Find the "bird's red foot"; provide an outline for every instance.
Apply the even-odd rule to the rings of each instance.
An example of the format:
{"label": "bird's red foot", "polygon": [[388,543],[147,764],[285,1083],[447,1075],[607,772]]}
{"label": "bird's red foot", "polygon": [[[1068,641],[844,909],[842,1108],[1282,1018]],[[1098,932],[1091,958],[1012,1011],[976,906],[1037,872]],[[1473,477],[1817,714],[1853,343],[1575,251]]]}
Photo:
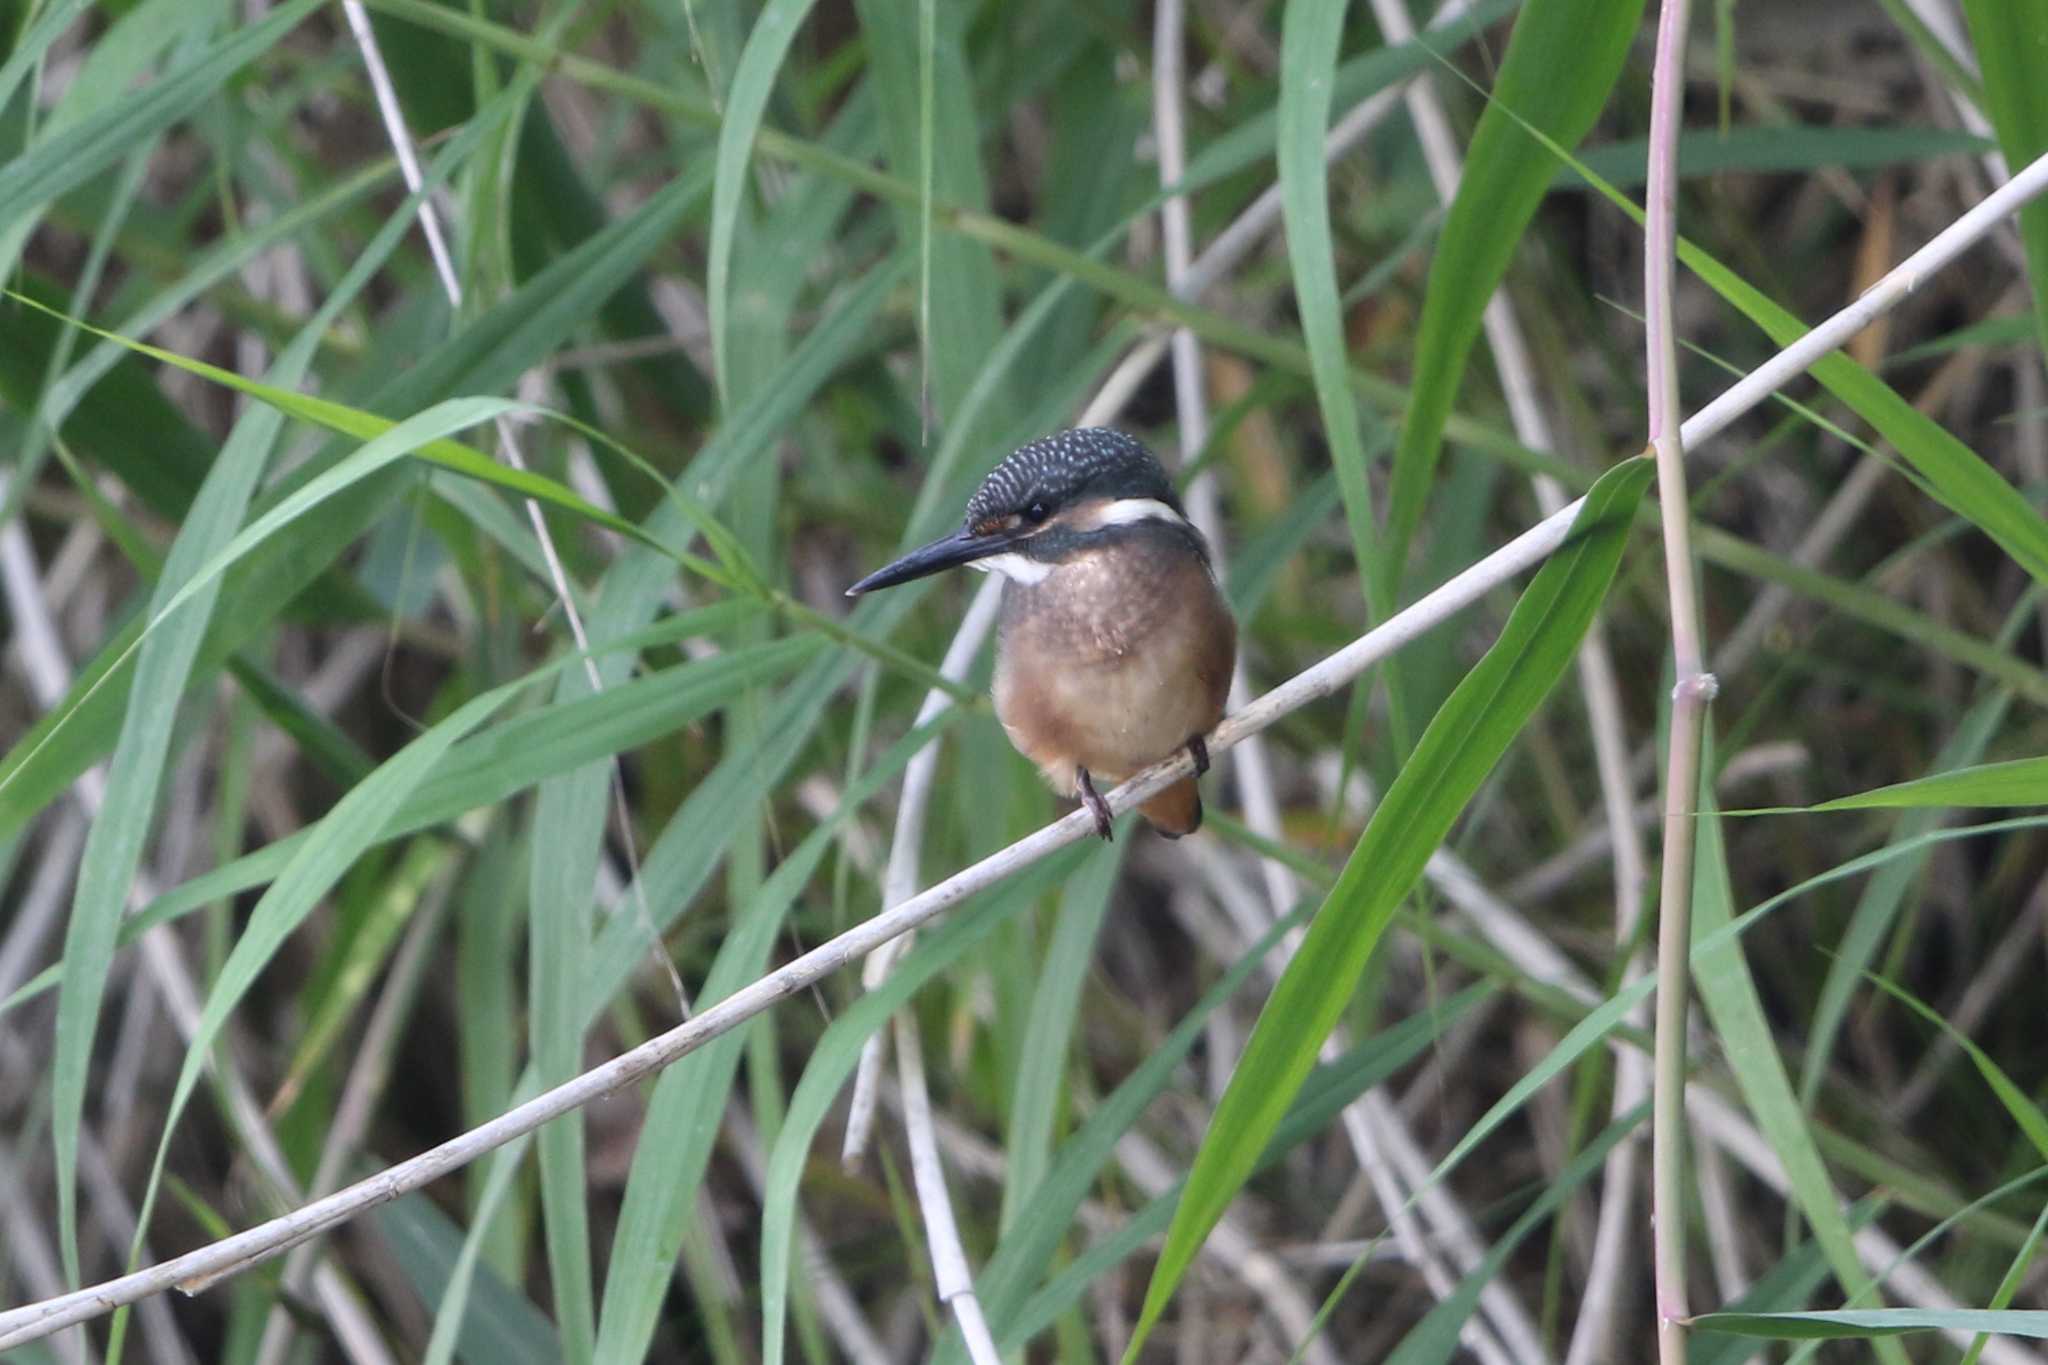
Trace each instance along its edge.
{"label": "bird's red foot", "polygon": [[1205,736],[1198,734],[1189,739],[1185,746],[1193,761],[1195,776],[1199,778],[1208,772],[1211,766]]}
{"label": "bird's red foot", "polygon": [[1112,814],[1105,800],[1097,791],[1086,768],[1076,768],[1076,785],[1078,794],[1084,805],[1094,817],[1098,834],[1104,841],[1113,841],[1114,835],[1113,831]]}

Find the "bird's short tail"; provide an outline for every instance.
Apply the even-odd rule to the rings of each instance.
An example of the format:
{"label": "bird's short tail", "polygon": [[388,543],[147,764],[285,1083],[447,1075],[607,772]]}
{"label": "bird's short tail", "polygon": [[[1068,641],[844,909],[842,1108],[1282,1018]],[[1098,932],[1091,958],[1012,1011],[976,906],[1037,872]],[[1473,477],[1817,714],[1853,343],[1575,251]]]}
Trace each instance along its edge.
{"label": "bird's short tail", "polygon": [[1170,838],[1178,838],[1199,830],[1203,820],[1203,808],[1197,780],[1191,776],[1174,784],[1141,805],[1140,810],[1145,819],[1160,833]]}

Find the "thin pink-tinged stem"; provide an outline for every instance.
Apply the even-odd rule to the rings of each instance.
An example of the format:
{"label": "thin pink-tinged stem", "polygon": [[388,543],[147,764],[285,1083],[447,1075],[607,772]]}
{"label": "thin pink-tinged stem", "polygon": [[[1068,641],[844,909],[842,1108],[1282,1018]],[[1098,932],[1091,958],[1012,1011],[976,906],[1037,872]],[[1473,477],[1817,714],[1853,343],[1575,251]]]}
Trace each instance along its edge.
{"label": "thin pink-tinged stem", "polygon": [[1685,1025],[1688,1006],[1690,905],[1695,855],[1696,806],[1706,709],[1716,687],[1705,665],[1681,437],[1673,293],[1676,262],[1676,161],[1684,82],[1682,67],[1690,0],[1663,0],[1654,62],[1646,214],[1645,277],[1647,428],[1658,471],[1676,677],[1666,777],[1653,1090],[1652,1155],[1652,1231],[1660,1365],[1683,1365],[1686,1355],[1683,1321],[1688,1315],[1685,1267],[1684,1175]]}

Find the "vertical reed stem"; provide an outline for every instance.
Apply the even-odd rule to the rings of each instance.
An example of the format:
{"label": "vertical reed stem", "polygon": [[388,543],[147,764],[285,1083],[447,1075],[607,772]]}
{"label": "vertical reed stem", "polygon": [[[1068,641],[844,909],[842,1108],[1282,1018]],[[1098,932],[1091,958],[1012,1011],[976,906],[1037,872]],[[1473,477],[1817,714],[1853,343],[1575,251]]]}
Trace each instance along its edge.
{"label": "vertical reed stem", "polygon": [[1660,1365],[1683,1365],[1686,1357],[1683,1321],[1689,1315],[1685,1279],[1684,1150],[1685,1026],[1688,1006],[1690,917],[1695,850],[1696,808],[1706,711],[1717,685],[1706,671],[1680,431],[1673,291],[1677,144],[1683,93],[1683,59],[1690,0],[1663,0],[1655,55],[1649,152],[1645,268],[1649,444],[1657,462],[1676,678],[1666,767],[1653,1098],[1652,1215]]}

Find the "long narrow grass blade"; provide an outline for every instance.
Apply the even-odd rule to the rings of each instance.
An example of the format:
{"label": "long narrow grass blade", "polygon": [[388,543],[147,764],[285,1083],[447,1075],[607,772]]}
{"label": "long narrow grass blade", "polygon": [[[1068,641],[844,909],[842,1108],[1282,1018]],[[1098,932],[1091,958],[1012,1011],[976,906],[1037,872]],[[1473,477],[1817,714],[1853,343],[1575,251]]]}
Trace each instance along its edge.
{"label": "long narrow grass blade", "polygon": [[49,48],[93,0],[56,0],[43,8],[16,38],[14,48],[4,63],[0,63],[0,108],[7,104],[22,81],[45,57]]}
{"label": "long narrow grass blade", "polygon": [[[2025,498],[1976,452],[1897,393],[1890,385],[1846,355],[1835,351],[1812,364],[1811,375],[1877,431],[1910,466],[1923,490],[1990,536],[2038,582],[2048,583],[2048,522]],[[1690,241],[1679,238],[1678,257],[1691,270],[1782,347],[1791,344],[1808,330],[1797,318]],[[1640,224],[1643,212],[1632,200],[1594,174],[1566,149],[1537,130],[1532,132],[1553,156],[1585,177],[1606,198]]]}
{"label": "long narrow grass blade", "polygon": [[734,244],[740,229],[752,150],[780,67],[813,0],[767,0],[742,51],[729,88],[719,132],[705,289],[716,378],[722,398],[729,403],[731,280]]}
{"label": "long narrow grass blade", "polygon": [[1775,1340],[1871,1340],[1923,1331],[1981,1332],[2037,1339],[2048,1338],[2048,1311],[1950,1309],[1863,1309],[1780,1313],[1712,1313],[1694,1316],[1688,1323],[1693,1330]]}
{"label": "long narrow grass blade", "polygon": [[[562,1358],[552,1323],[530,1300],[498,1276],[487,1271],[474,1281],[475,1311],[465,1314],[459,1349],[466,1365],[553,1365]],[[413,1194],[375,1212],[375,1225],[401,1270],[428,1307],[438,1308],[454,1278],[463,1240],[461,1231],[431,1198]]]}
{"label": "long narrow grass blade", "polygon": [[921,196],[918,218],[917,254],[919,263],[918,303],[920,344],[919,406],[922,430],[927,433],[931,406],[931,360],[934,343],[931,321],[932,267],[932,228],[935,175],[936,69],[936,0],[919,0],[917,31],[919,113],[919,185]]}
{"label": "long narrow grass blade", "polygon": [[[1689,180],[1734,172],[1789,173],[1833,169],[1878,169],[1982,152],[1992,148],[1988,140],[1957,130],[1921,127],[1804,126],[1792,125],[1681,131],[1678,143],[1679,177]],[[1612,185],[1633,189],[1644,185],[1647,172],[1647,138],[1635,138],[1583,147],[1578,154],[1583,164]],[[1557,189],[1587,189],[1587,181],[1569,167],[1559,167],[1554,184]]]}
{"label": "long narrow grass blade", "polygon": [[[59,1198],[59,1243],[69,1277],[77,1279],[75,1184],[78,1133],[101,1000],[118,932],[154,813],[177,707],[164,701],[182,696],[207,633],[220,589],[218,574],[235,561],[229,551],[282,423],[282,411],[274,406],[252,410],[237,424],[181,526],[150,604],[153,625],[136,638],[135,678],[145,704],[125,708],[101,813],[88,837],[65,939],[66,988],[60,993],[55,1060],[52,1069],[52,1128]],[[324,331],[367,283],[406,228],[415,199],[391,216],[272,367],[271,376],[282,387],[300,382]],[[459,152],[452,150],[436,164],[442,171]]]}
{"label": "long narrow grass blade", "polygon": [[2048,1162],[2048,1116],[1979,1045],[1924,1002],[1895,983],[1872,973],[1864,973],[1868,981],[1905,1005],[1923,1019],[1939,1028],[1967,1055],[2021,1132],[2043,1158]]}
{"label": "long narrow grass blade", "polygon": [[1944,772],[1823,802],[1808,808],[1816,812],[1882,808],[1987,807],[2018,807],[2048,805],[2048,758],[2029,758],[1975,766],[1952,772]]}
{"label": "long narrow grass blade", "polygon": [[1481,1290],[1502,1271],[1509,1257],[1537,1226],[1552,1216],[1567,1196],[1599,1169],[1613,1147],[1632,1135],[1649,1116],[1647,1101],[1626,1114],[1617,1117],[1548,1182],[1543,1191],[1448,1296],[1437,1303],[1388,1358],[1388,1365],[1442,1365],[1456,1355],[1463,1326],[1478,1306]]}
{"label": "long narrow grass blade", "polygon": [[[1329,98],[1346,109],[1446,58],[1488,27],[1518,9],[1523,0],[1485,0],[1465,7],[1455,19],[1433,23],[1428,32],[1404,43],[1377,47],[1337,66],[1330,78]],[[1276,155],[1281,108],[1277,100],[1274,108],[1243,116],[1192,156],[1181,182],[1162,191],[1162,195],[1192,194]],[[1283,81],[1288,76],[1283,62]]]}
{"label": "long narrow grass blade", "polygon": [[[75,1204],[77,1145],[98,1018],[116,938],[155,813],[177,707],[218,595],[218,580],[208,580],[191,594],[181,592],[232,539],[267,461],[281,419],[263,409],[239,423],[195,501],[173,545],[150,605],[159,628],[144,638],[134,671],[144,704],[127,707],[105,786],[105,799],[87,839],[64,943],[65,987],[60,995],[51,1083],[51,1116],[59,1201],[59,1241],[69,1279],[78,1278]],[[302,333],[301,343],[278,362],[277,373],[289,380],[302,371],[311,351],[311,333]]]}
{"label": "long narrow grass blade", "polygon": [[1443,433],[1481,325],[1481,317],[1551,180],[1552,170],[1529,144],[1525,122],[1566,146],[1576,145],[1604,105],[1641,19],[1643,0],[1532,0],[1518,16],[1489,101],[1473,137],[1457,195],[1449,207],[1432,261],[1416,340],[1414,384],[1395,454],[1380,579],[1383,598],[1396,598],[1409,542],[1419,521],[1440,453]]}
{"label": "long narrow grass blade", "polygon": [[[1355,559],[1369,592],[1377,580],[1369,571],[1377,538],[1357,401],[1349,382],[1347,349],[1329,218],[1327,172],[1323,147],[1346,6],[1315,0],[1292,0],[1285,13],[1278,112],[1277,151],[1287,250],[1293,277],[1295,299],[1312,368],[1318,406],[1342,496]],[[1391,607],[1384,594],[1375,596],[1374,615],[1384,616]]]}
{"label": "long narrow grass blade", "polygon": [[1953,660],[2041,705],[2048,705],[2048,676],[2011,652],[1975,634],[1947,625],[1873,587],[1800,566],[1761,550],[1745,540],[1704,524],[1696,528],[1696,547],[1702,560],[1769,582],[1780,583],[1847,619],[1866,623],[1930,652]]}
{"label": "long narrow grass blade", "polygon": [[[614,770],[609,759],[552,772],[538,787],[529,842],[527,907],[528,987],[526,1030],[531,1071],[538,1087],[552,1087],[575,1075],[583,1067],[586,1008],[581,989],[593,933],[594,895]],[[594,1357],[596,1306],[589,1231],[583,1114],[579,1110],[548,1124],[535,1134],[543,1240],[554,1316],[567,1365],[587,1365]],[[573,670],[558,682],[558,704],[608,700],[583,670]],[[630,659],[614,653],[597,666],[615,673]],[[616,917],[637,922],[636,913]]]}
{"label": "long narrow grass blade", "polygon": [[[665,1072],[657,1084],[635,1151],[605,1285],[596,1355],[600,1365],[641,1361],[647,1353],[718,1130],[717,1116],[726,1110],[747,1030],[735,1030]],[[850,816],[899,775],[912,756],[960,717],[958,709],[950,709],[899,741],[846,790],[834,815],[816,827],[763,884],[723,939],[697,1000],[698,1007],[709,1006],[758,976],[789,912]]]}
{"label": "long narrow grass blade", "polygon": [[[1784,1167],[1794,1203],[1809,1225],[1845,1295],[1876,1297],[1876,1289],[1855,1250],[1852,1231],[1786,1071],[1740,944],[1727,935],[1733,921],[1733,897],[1720,818],[1709,783],[1701,782],[1693,894],[1692,969],[1699,997],[1714,1025],[1729,1069],[1733,1072],[1747,1106]],[[1904,1365],[1903,1356],[1893,1347],[1879,1349],[1885,1359]]]}
{"label": "long narrow grass blade", "polygon": [[273,47],[323,4],[323,0],[290,0],[254,24],[235,29],[191,61],[143,89],[115,101],[99,113],[41,139],[28,153],[0,166],[0,202],[11,215],[27,214],[84,182],[133,150],[138,139],[180,120],[214,94],[234,73]]}
{"label": "long narrow grass blade", "polygon": [[[2004,0],[1962,0],[1983,84],[1983,108],[1996,132],[2008,166],[2017,171],[2048,150],[2048,45],[2043,36],[2044,13],[2036,6]],[[2048,350],[2048,205],[2037,201],[2019,211],[2019,230],[2026,253],[2040,342]]]}
{"label": "long narrow grass blade", "polygon": [[[1814,363],[1812,376],[1872,426],[1913,469],[1924,492],[1974,524],[2016,560],[2037,582],[2048,583],[2048,521],[1982,457],[1874,374],[1838,351]],[[1797,340],[1807,329],[1797,319],[1691,243],[1680,240],[1679,259],[1782,346]]]}
{"label": "long narrow grass blade", "polygon": [[[970,10],[957,6],[935,4],[930,37],[934,69],[930,192],[923,188],[924,116],[921,99],[920,53],[924,45],[919,6],[894,0],[860,0],[855,6],[870,62],[868,86],[877,102],[886,160],[908,192],[897,204],[894,216],[903,256],[917,256],[916,244],[930,231],[930,318],[922,334],[929,361],[933,416],[942,423],[953,422],[986,357],[1002,336],[1004,284],[989,246],[942,230],[962,207],[978,211],[990,200],[972,88],[949,75],[970,68],[966,31]],[[1013,420],[1011,375],[996,375],[986,419],[1000,429]]]}
{"label": "long narrow grass blade", "polygon": [[[1859,977],[1874,956],[1904,903],[1908,889],[1918,880],[1927,860],[1921,856],[1902,859],[1883,868],[1869,880],[1839,941],[1813,1011],[1800,1083],[1801,1101],[1811,1108],[1816,1100]],[[1938,771],[1974,763],[2009,711],[2011,694],[2001,690],[1977,703],[1964,717],[1932,765]],[[1937,818],[1932,810],[1923,809],[1900,818],[1893,842],[1905,842],[1936,828]]]}
{"label": "long narrow grass blade", "polygon": [[[761,1229],[760,1275],[763,1321],[762,1358],[766,1365],[781,1365],[787,1350],[787,1317],[796,1204],[804,1162],[828,1108],[855,1067],[866,1041],[917,989],[1048,889],[1074,874],[1090,849],[1067,849],[971,903],[934,931],[926,933],[880,986],[867,992],[835,1020],[813,1051],[791,1100],[781,1130],[770,1153]],[[1108,850],[1094,850],[1093,857],[1111,857]]]}
{"label": "long narrow grass blade", "polygon": [[[1305,904],[1273,927],[1237,960],[1143,1061],[1062,1145],[1044,1177],[1026,1191],[1023,1213],[1006,1231],[977,1279],[976,1290],[1000,1339],[1033,1284],[1037,1283],[1069,1229],[1074,1212],[1113,1154],[1115,1144],[1163,1089],[1198,1038],[1210,1014],[1233,996],[1287,932],[1305,922],[1309,908]],[[956,1333],[951,1333],[937,1354],[938,1365],[957,1365],[966,1358]]]}
{"label": "long narrow grass blade", "polygon": [[1000,1225],[1006,1231],[1035,1203],[1035,1193],[1050,1164],[1056,1115],[1062,1104],[1069,1045],[1075,1029],[1081,989],[1093,960],[1097,934],[1108,911],[1122,859],[1102,857],[1090,860],[1062,892],[1059,909],[1020,1035],[1030,1041],[1020,1061],[1012,1096],[1005,1148],[1008,1160]]}
{"label": "long narrow grass blade", "polygon": [[[349,458],[313,480],[248,525],[181,584],[152,613],[139,636],[130,641],[123,653],[134,653],[172,615],[268,539],[316,507],[451,431],[463,429],[512,409],[515,405],[496,399],[457,399],[442,403],[394,427]],[[51,731],[44,731],[33,747],[27,749],[14,769],[0,777],[0,793],[35,761],[42,746],[50,743]]]}
{"label": "long narrow grass blade", "polygon": [[248,923],[208,993],[165,1112],[145,1207],[151,1203],[179,1120],[229,1014],[289,936],[387,826],[392,808],[425,777],[453,744],[515,698],[521,690],[554,671],[550,667],[477,696],[425,732],[348,793],[310,830],[310,835],[252,911]]}
{"label": "long narrow grass blade", "polygon": [[[1830,1274],[1819,1245],[1808,1239],[1787,1252],[1779,1262],[1754,1280],[1743,1294],[1720,1311],[1735,1313],[1763,1313],[1800,1310]],[[1712,1333],[1694,1336],[1688,1343],[1688,1365],[1740,1365],[1755,1358],[1755,1350],[1739,1337]],[[1883,1209],[1880,1201],[1865,1199],[1849,1210],[1850,1225],[1860,1231]]]}
{"label": "long narrow grass blade", "polygon": [[[1315,1069],[1258,1160],[1256,1170],[1266,1170],[1309,1140],[1326,1131],[1335,1114],[1373,1086],[1383,1083],[1439,1039],[1455,1020],[1493,993],[1489,986],[1470,987],[1428,1011],[1411,1016],[1354,1045],[1343,1058]],[[1063,1312],[1106,1272],[1162,1232],[1185,1184],[1183,1180],[1147,1204],[1113,1234],[1097,1242],[1032,1297],[1006,1312],[998,1337],[1004,1346],[1019,1346]],[[1117,1137],[1131,1124],[1150,1096],[1125,1095],[1121,1086],[1113,1103],[1137,1102],[1137,1108],[1098,1122],[1097,1115],[1067,1146],[1048,1185],[1048,1194],[1058,1191],[1066,1208],[1057,1231],[1062,1231],[1096,1170],[1108,1160]],[[1267,939],[1250,952],[1263,955]],[[1027,1282],[1016,1285],[1017,1295],[1029,1287]],[[1048,1261],[1053,1246],[1042,1248]]]}
{"label": "long narrow grass blade", "polygon": [[[388,433],[396,424],[390,419],[348,405],[253,380],[217,366],[115,334],[54,312],[24,295],[6,291],[19,302],[55,315],[70,325],[273,406],[281,412],[343,436],[366,440]],[[412,453],[456,473],[498,486],[524,497],[544,501],[627,536],[639,538],[645,535],[636,525],[591,504],[555,480],[503,464],[470,447],[445,437],[420,444]],[[516,409],[508,403],[504,409],[508,414]]]}
{"label": "long narrow grass blade", "polygon": [[[2044,1234],[2048,1234],[2048,1204],[2044,1206],[2031,1228],[2024,1243],[2016,1252],[2005,1274],[1987,1306],[1994,1311],[2005,1310],[2024,1281],[2043,1242]],[[1988,1343],[1988,1335],[1979,1332],[1963,1355],[1960,1365],[1977,1365]]]}
{"label": "long narrow grass blade", "polygon": [[[669,239],[676,222],[709,188],[705,174],[687,174],[650,197],[638,210],[561,256],[455,336],[399,372],[362,407],[369,410],[410,411],[451,392],[490,390],[508,383],[597,309],[648,256]],[[405,490],[405,479],[388,475],[363,479],[325,504],[322,515],[300,524],[290,538],[260,546],[223,581],[220,609],[193,671],[195,680],[207,675],[317,578]],[[130,685],[138,623],[113,638],[80,672],[63,704],[43,716],[0,761],[0,838],[18,827],[111,746]],[[339,442],[285,480],[292,492],[347,453]],[[37,773],[20,772],[33,754],[39,760]],[[154,389],[144,384],[143,393],[162,402]],[[672,560],[660,572],[673,574]]]}
{"label": "long narrow grass blade", "polygon": [[1610,471],[1595,486],[1568,542],[1528,586],[1495,644],[1445,702],[1390,788],[1255,1026],[1199,1152],[1156,1268],[1125,1360],[1134,1360],[1207,1234],[1244,1182],[1345,1004],[1388,923],[1459,814],[1561,675],[1605,595],[1651,472],[1648,462],[1633,459]]}

